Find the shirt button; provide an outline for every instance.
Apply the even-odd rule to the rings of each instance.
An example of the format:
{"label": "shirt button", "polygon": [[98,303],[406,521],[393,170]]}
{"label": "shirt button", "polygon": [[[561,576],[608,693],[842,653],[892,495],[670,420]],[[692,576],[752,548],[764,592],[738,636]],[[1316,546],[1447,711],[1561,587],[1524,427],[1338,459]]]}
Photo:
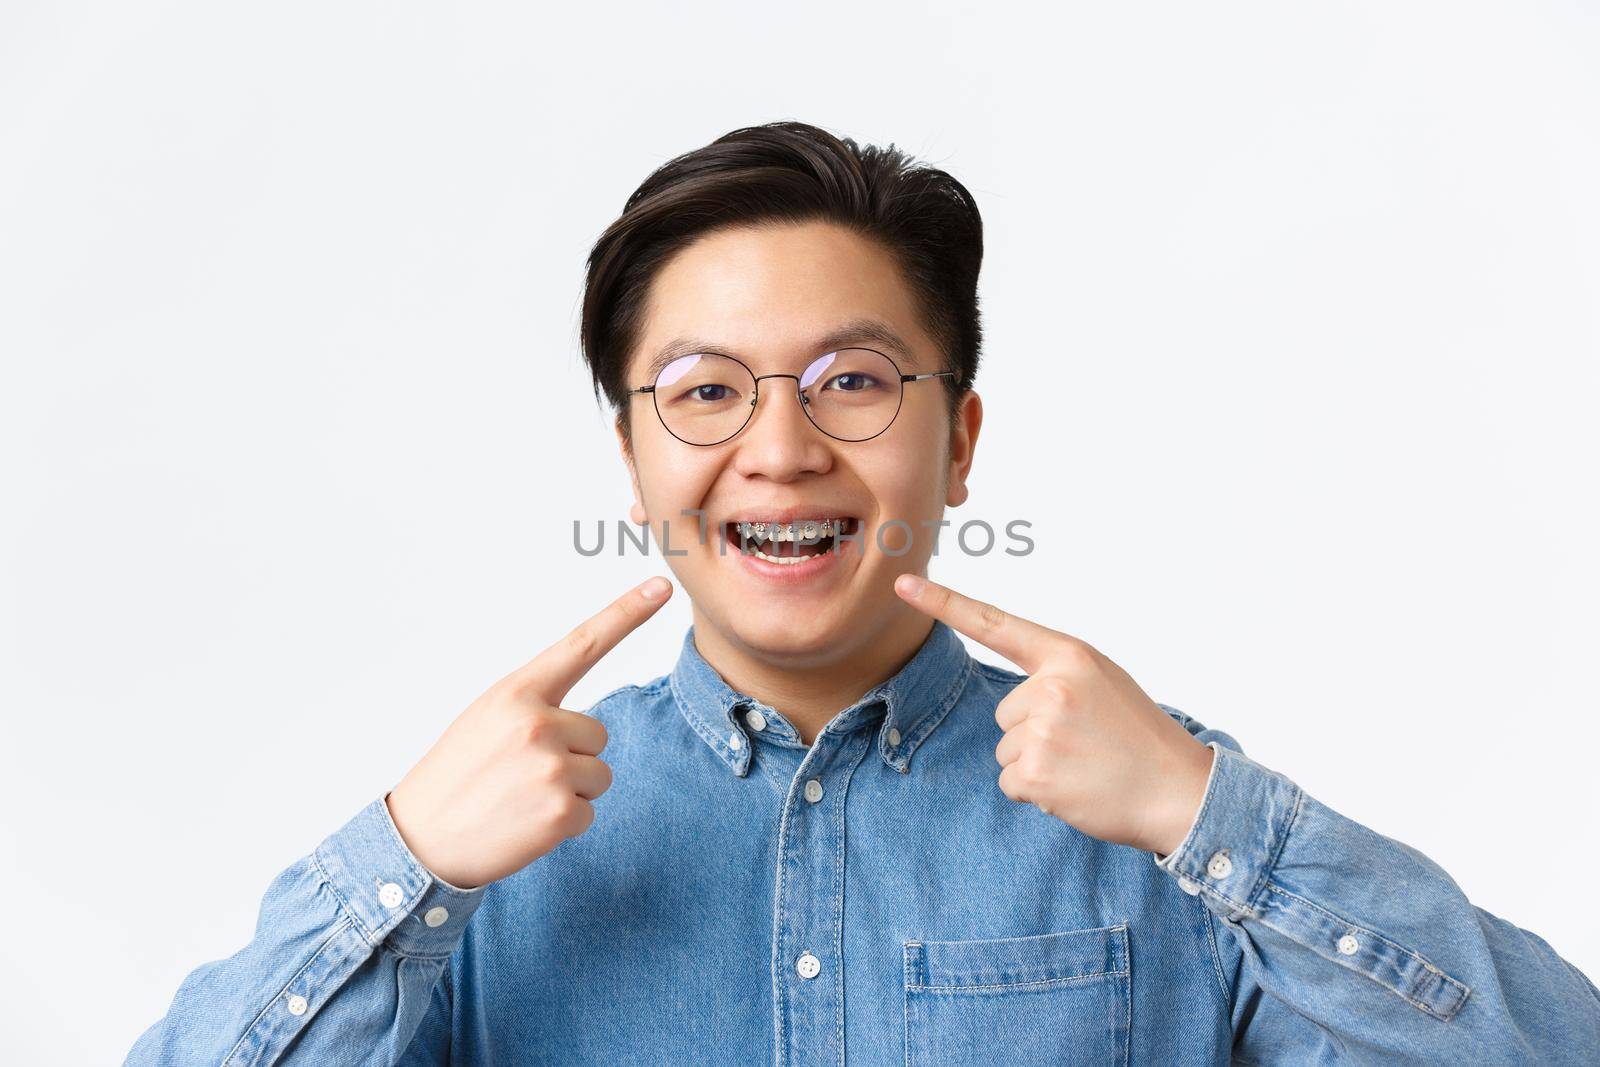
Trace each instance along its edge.
{"label": "shirt button", "polygon": [[404,901],[404,892],[398,884],[391,882],[381,886],[379,892],[379,902],[387,908],[392,909],[399,907]]}
{"label": "shirt button", "polygon": [[898,746],[901,741],[901,734],[897,729],[891,728],[888,733],[887,740],[891,746]]}
{"label": "shirt button", "polygon": [[817,803],[822,798],[824,791],[823,785],[819,779],[813,778],[806,782],[804,788],[804,797],[810,803]]}
{"label": "shirt button", "polygon": [[1217,852],[1209,860],[1207,870],[1211,877],[1218,879],[1225,879],[1231,874],[1232,866],[1228,856],[1221,852]]}
{"label": "shirt button", "polygon": [[448,920],[449,916],[447,909],[441,906],[437,906],[428,910],[424,916],[424,920],[427,926],[432,927],[437,927],[443,924]]}
{"label": "shirt button", "polygon": [[797,973],[804,979],[813,979],[820,971],[821,967],[820,960],[809,951],[802,954],[797,960],[796,967]]}
{"label": "shirt button", "polygon": [[290,996],[287,1001],[287,1008],[290,1013],[295,1016],[302,1016],[308,1009],[308,1002],[303,996],[296,994]]}
{"label": "shirt button", "polygon": [[732,750],[737,751],[741,749],[743,744],[743,738],[739,732],[735,731],[729,735],[728,744]]}
{"label": "shirt button", "polygon": [[1337,946],[1338,950],[1341,954],[1350,955],[1355,953],[1359,947],[1359,942],[1353,935],[1346,934],[1338,941]]}
{"label": "shirt button", "polygon": [[1200,891],[1200,885],[1186,877],[1180,876],[1178,880],[1181,889],[1189,895],[1197,895]]}
{"label": "shirt button", "polygon": [[747,712],[745,719],[747,723],[752,730],[759,732],[765,729],[767,722],[765,716],[758,710],[752,709]]}

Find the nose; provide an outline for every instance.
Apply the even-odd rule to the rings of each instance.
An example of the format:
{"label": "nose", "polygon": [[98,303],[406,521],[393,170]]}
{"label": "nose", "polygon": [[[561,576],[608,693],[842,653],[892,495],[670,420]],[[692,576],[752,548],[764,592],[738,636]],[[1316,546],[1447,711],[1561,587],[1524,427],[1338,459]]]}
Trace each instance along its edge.
{"label": "nose", "polygon": [[798,393],[798,381],[791,377],[769,377],[758,382],[758,402],[749,422],[734,441],[737,451],[733,465],[738,474],[749,477],[765,477],[778,482],[789,482],[806,473],[824,473],[831,468],[833,457],[829,439],[816,429],[802,409]]}

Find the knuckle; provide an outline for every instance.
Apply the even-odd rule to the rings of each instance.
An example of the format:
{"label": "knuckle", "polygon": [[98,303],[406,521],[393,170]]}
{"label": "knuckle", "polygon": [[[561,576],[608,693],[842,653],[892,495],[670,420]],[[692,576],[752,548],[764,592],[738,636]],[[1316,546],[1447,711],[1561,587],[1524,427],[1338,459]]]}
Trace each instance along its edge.
{"label": "knuckle", "polygon": [[481,712],[483,722],[494,732],[495,736],[505,738],[513,745],[524,739],[530,720],[530,710],[524,701],[510,694],[504,694],[498,698],[486,703]]}
{"label": "knuckle", "polygon": [[532,678],[520,677],[506,680],[497,686],[494,701],[504,713],[519,717],[525,717],[529,711],[540,707],[540,702],[535,693],[535,683]]}
{"label": "knuckle", "polygon": [[1022,705],[1026,699],[1026,693],[1019,694],[1019,688],[1013,689],[996,703],[994,715],[997,721],[1002,720],[1010,713]]}
{"label": "knuckle", "polygon": [[599,639],[588,622],[576,627],[565,636],[563,643],[570,653],[584,660],[591,658],[598,645]]}
{"label": "knuckle", "polygon": [[1067,669],[1086,673],[1094,667],[1095,662],[1093,650],[1085,642],[1068,636],[1062,643],[1059,651],[1060,661]]}
{"label": "knuckle", "polygon": [[561,810],[560,819],[561,824],[568,836],[575,836],[585,831],[593,823],[594,813],[592,803],[581,797],[572,794],[564,802]]}
{"label": "knuckle", "polygon": [[525,697],[514,676],[499,680],[486,690],[477,703],[493,715],[521,715]]}
{"label": "knuckle", "polygon": [[560,830],[571,822],[575,815],[577,797],[569,791],[559,791],[553,795],[547,797],[544,803],[544,811],[550,823]]}
{"label": "knuckle", "polygon": [[558,790],[566,783],[567,771],[564,758],[554,750],[544,749],[535,758],[532,765],[532,776],[539,782]]}
{"label": "knuckle", "polygon": [[626,625],[641,622],[647,613],[647,603],[635,592],[630,592],[611,604],[611,613]]}
{"label": "knuckle", "polygon": [[572,822],[579,816],[581,807],[586,803],[582,798],[571,792],[565,792],[557,797],[553,805],[553,811],[558,821],[564,824]]}
{"label": "knuckle", "polygon": [[977,615],[979,625],[986,631],[995,632],[1002,628],[1008,617],[1005,611],[989,603],[979,603]]}
{"label": "knuckle", "polygon": [[526,742],[533,747],[540,748],[548,747],[554,734],[554,724],[549,715],[539,712],[535,712],[525,716],[523,727],[523,735]]}
{"label": "knuckle", "polygon": [[1047,676],[1039,679],[1041,692],[1055,705],[1067,703],[1072,697],[1072,687],[1065,679],[1054,676]]}

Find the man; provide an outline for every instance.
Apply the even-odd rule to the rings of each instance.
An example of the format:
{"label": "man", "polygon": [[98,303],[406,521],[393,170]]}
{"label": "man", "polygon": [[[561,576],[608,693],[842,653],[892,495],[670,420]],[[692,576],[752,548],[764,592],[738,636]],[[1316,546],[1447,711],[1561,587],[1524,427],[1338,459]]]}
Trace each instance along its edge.
{"label": "man", "polygon": [[[1249,760],[1230,736],[1156,702],[1093,646],[925,580],[938,521],[965,500],[983,413],[975,391],[981,222],[971,195],[947,173],[792,122],[735,131],[658,169],[598,242],[590,259],[582,342],[598,388],[612,401],[637,524],[648,524],[693,603],[693,625],[669,674],[611,692],[582,715],[559,706],[576,681],[671,595],[662,577],[636,587],[480,696],[403,779],[271,884],[250,945],[191,974],[129,1063],[485,1064],[888,1063],[1594,1063],[1600,1056],[1600,992],[1538,937],[1475,907],[1427,857],[1325,808],[1286,777]],[[1023,675],[970,659],[957,630],[1023,668]]]}

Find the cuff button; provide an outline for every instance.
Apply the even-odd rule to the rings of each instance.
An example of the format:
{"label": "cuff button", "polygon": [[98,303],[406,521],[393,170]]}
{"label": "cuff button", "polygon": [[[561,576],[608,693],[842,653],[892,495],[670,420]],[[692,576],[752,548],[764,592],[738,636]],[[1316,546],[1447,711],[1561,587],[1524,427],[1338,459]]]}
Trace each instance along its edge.
{"label": "cuff button", "polygon": [[447,909],[441,906],[437,906],[428,910],[424,916],[424,921],[428,927],[437,927],[443,924],[448,920],[449,916]]}
{"label": "cuff button", "polygon": [[390,882],[380,886],[378,897],[381,904],[385,907],[391,909],[397,908],[403,903],[404,893],[401,887],[396,883]]}
{"label": "cuff button", "polygon": [[1217,852],[1210,858],[1207,868],[1208,875],[1216,879],[1225,879],[1231,874],[1232,870],[1231,862],[1227,855],[1222,852]]}

